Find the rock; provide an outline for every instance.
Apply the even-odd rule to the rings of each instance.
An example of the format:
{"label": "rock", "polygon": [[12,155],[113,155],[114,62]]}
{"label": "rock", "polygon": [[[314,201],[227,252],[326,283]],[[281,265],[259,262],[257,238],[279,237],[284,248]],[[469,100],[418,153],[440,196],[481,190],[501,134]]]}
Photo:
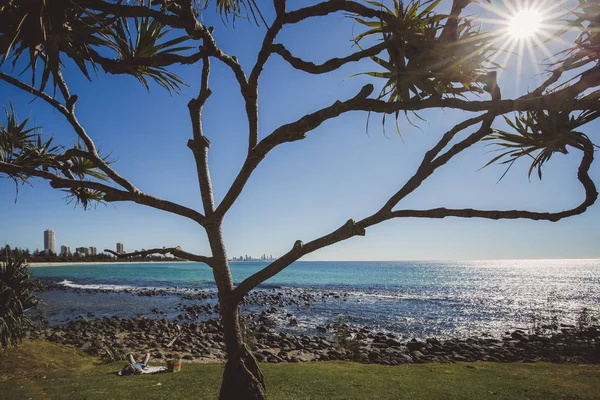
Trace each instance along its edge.
{"label": "rock", "polygon": [[369,361],[374,362],[380,359],[380,356],[378,352],[374,351],[370,351],[368,354],[368,357]]}
{"label": "rock", "polygon": [[424,356],[423,353],[417,350],[416,351],[412,351],[411,353],[413,357],[418,358],[422,358]]}
{"label": "rock", "polygon": [[425,343],[421,341],[416,339],[412,339],[412,340],[406,343],[407,348],[412,351],[416,350],[419,350],[425,347]]}

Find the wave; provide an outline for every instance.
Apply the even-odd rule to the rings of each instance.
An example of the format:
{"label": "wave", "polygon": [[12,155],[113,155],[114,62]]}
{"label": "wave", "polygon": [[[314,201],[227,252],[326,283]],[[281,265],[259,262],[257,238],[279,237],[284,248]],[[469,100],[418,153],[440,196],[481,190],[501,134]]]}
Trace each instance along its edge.
{"label": "wave", "polygon": [[78,284],[66,279],[56,284],[71,288],[77,289],[96,290],[104,290],[118,292],[124,291],[139,290],[144,290],[144,288],[137,287],[124,285],[99,284]]}
{"label": "wave", "polygon": [[81,284],[65,279],[63,281],[55,283],[58,285],[73,289],[97,291],[120,292],[136,293],[148,291],[159,291],[171,294],[181,295],[190,294],[195,294],[201,292],[211,294],[216,292],[216,288],[202,288],[180,287],[143,286],[121,285],[96,283],[94,284]]}

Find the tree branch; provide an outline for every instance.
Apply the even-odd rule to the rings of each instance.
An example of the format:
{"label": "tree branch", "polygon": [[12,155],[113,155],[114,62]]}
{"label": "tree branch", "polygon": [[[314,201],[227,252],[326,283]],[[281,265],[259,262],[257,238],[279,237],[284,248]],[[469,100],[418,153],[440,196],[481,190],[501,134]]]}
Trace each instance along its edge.
{"label": "tree branch", "polygon": [[274,4],[276,12],[276,17],[271,26],[265,35],[261,48],[258,53],[257,60],[250,74],[246,91],[244,97],[246,100],[246,111],[249,124],[249,131],[248,154],[255,148],[258,143],[259,134],[258,127],[258,83],[260,75],[264,67],[272,52],[273,43],[277,35],[283,27],[283,21],[285,14],[286,0],[274,0]]}
{"label": "tree branch", "polygon": [[354,109],[355,103],[361,102],[373,92],[373,85],[369,84],[364,86],[356,96],[344,102],[338,101],[331,105],[322,109],[307,115],[292,123],[284,125],[278,128],[260,142],[248,156],[230,188],[217,208],[216,213],[219,217],[224,216],[227,211],[233,204],[238,197],[252,173],[268,153],[275,147],[283,143],[304,139],[306,137],[306,133],[316,128],[324,122],[328,120],[336,117],[347,111]]}
{"label": "tree branch", "polygon": [[596,109],[600,108],[600,100],[596,99],[566,100],[570,98],[562,94],[562,90],[541,96],[516,99],[492,100],[479,101],[463,100],[455,98],[430,98],[423,100],[412,100],[400,102],[387,102],[375,99],[365,99],[361,102],[356,104],[355,110],[367,111],[390,114],[400,111],[414,111],[435,108],[447,108],[456,109],[464,111],[477,112],[493,111],[498,115],[518,111],[553,110],[560,110],[567,106],[573,111],[578,110]]}
{"label": "tree branch", "polygon": [[161,53],[151,57],[137,57],[125,60],[117,59],[112,59],[101,56],[97,53],[93,55],[92,60],[96,63],[100,64],[105,72],[113,74],[130,74],[135,71],[137,67],[161,67],[170,66],[174,64],[193,64],[202,59],[205,55],[203,52],[199,51],[190,55],[184,55],[169,53],[165,54]]}
{"label": "tree branch", "polygon": [[112,250],[108,249],[103,250],[106,252],[114,255],[118,258],[126,258],[140,256],[144,256],[152,254],[171,254],[176,257],[185,259],[190,261],[201,262],[206,264],[212,268],[211,261],[212,263],[212,257],[202,256],[187,252],[182,250],[178,245],[177,247],[167,248],[158,248],[146,250],[127,253],[118,253]]}
{"label": "tree branch", "polygon": [[193,135],[193,139],[188,140],[188,146],[193,152],[196,165],[198,179],[205,215],[210,218],[214,212],[214,201],[210,173],[208,163],[208,149],[211,143],[203,134],[202,114],[204,104],[212,93],[208,85],[210,70],[210,59],[206,56],[203,61],[200,90],[197,98],[190,100],[188,107],[192,123]]}
{"label": "tree branch", "polygon": [[387,47],[387,43],[383,42],[382,43],[342,58],[333,58],[319,65],[305,61],[292,55],[290,51],[285,48],[282,44],[275,44],[272,46],[273,52],[278,54],[288,62],[294,68],[313,74],[321,74],[333,71],[350,62],[358,61],[364,58],[374,56],[378,54]]}
{"label": "tree branch", "polygon": [[391,24],[396,24],[397,22],[386,13],[381,10],[372,9],[354,1],[342,0],[330,0],[318,4],[293,11],[287,13],[285,19],[285,24],[294,24],[309,18],[329,15],[327,14],[343,11],[354,13],[366,18],[374,18],[385,21]]}
{"label": "tree branch", "polygon": [[[435,169],[442,165],[438,162],[435,167],[432,162],[454,137],[456,134],[465,129],[484,120],[486,116],[485,114],[480,116],[466,120],[456,125],[452,129],[445,133],[438,143],[430,150],[425,155],[419,167],[415,173],[398,192],[393,195],[382,208],[389,211],[402,199],[419,187],[423,181],[433,173]],[[472,134],[471,137],[477,137],[484,136],[489,133],[490,121],[486,128],[478,130],[478,133]],[[447,157],[446,162],[452,157]]]}

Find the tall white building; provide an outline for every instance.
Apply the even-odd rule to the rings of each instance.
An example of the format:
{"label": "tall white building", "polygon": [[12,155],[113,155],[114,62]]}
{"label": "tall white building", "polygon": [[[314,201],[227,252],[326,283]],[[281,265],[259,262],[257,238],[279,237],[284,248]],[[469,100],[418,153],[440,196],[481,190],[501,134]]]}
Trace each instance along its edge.
{"label": "tall white building", "polygon": [[117,243],[116,246],[116,252],[119,254],[124,254],[124,247],[123,243]]}
{"label": "tall white building", "polygon": [[90,247],[89,248],[89,255],[97,255],[97,248],[92,246]]}
{"label": "tall white building", "polygon": [[52,229],[48,229],[44,231],[44,251],[47,252],[51,252],[55,254],[55,233]]}

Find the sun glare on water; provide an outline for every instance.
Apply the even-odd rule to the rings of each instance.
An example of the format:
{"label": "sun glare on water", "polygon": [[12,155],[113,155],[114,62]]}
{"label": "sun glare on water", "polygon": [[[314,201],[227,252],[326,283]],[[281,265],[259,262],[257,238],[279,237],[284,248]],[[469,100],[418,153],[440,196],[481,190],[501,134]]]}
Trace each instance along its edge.
{"label": "sun glare on water", "polygon": [[542,17],[540,13],[533,9],[524,9],[519,11],[510,18],[508,25],[508,32],[511,37],[515,39],[526,39],[540,32],[542,21]]}

